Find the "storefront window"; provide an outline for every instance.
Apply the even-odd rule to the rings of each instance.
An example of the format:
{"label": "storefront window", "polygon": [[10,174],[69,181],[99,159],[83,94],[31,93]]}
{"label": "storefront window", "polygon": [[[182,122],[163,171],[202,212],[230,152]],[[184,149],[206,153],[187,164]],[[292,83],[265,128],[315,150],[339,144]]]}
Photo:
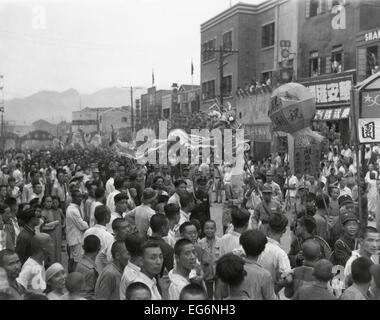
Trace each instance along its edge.
{"label": "storefront window", "polygon": [[337,46],[332,49],[331,65],[331,72],[334,73],[339,73],[343,71],[343,51],[342,46]]}
{"label": "storefront window", "polygon": [[367,47],[367,77],[374,74],[379,71],[378,58],[378,46]]}
{"label": "storefront window", "polygon": [[318,56],[318,51],[316,51],[310,53],[309,67],[310,73],[309,71],[309,76],[312,77],[318,76],[320,73],[320,60]]}

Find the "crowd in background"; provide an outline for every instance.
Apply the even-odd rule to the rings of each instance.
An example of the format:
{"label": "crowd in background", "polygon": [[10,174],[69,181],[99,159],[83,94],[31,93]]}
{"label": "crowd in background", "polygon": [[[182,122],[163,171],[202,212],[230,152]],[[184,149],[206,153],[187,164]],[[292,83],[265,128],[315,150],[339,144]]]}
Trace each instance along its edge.
{"label": "crowd in background", "polygon": [[[276,153],[261,161],[248,160],[240,177],[244,184],[239,184],[233,175],[232,164],[216,165],[140,165],[131,159],[119,156],[107,149],[46,150],[10,151],[1,154],[0,191],[0,291],[2,299],[97,300],[241,300],[293,299],[298,300],[334,299],[353,300],[379,299],[380,282],[379,251],[380,186],[378,182],[380,159],[380,147],[367,145],[360,168],[361,179],[357,177],[358,160],[354,148],[330,143],[323,154],[318,173],[290,175],[287,153]],[[285,251],[280,243],[290,231],[290,250]],[[221,219],[211,220],[211,208]]]}

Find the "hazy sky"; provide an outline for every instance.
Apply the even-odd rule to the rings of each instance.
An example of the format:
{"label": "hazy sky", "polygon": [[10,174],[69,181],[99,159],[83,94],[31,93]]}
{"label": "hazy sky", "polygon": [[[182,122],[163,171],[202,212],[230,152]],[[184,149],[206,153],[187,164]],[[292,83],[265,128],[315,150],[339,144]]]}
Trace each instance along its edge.
{"label": "hazy sky", "polygon": [[[198,84],[200,77],[200,24],[229,7],[230,3],[237,4],[238,0],[99,0],[29,1],[0,0],[0,74],[4,74],[5,98],[23,97],[41,90],[50,90],[63,91],[70,88],[76,89],[82,93],[91,93],[102,88],[116,86],[151,86],[152,68],[155,73],[155,84],[160,88],[169,88],[173,82],[184,83],[191,83],[191,59],[193,58],[195,70],[194,84]],[[263,0],[246,0],[245,3],[257,3]]]}

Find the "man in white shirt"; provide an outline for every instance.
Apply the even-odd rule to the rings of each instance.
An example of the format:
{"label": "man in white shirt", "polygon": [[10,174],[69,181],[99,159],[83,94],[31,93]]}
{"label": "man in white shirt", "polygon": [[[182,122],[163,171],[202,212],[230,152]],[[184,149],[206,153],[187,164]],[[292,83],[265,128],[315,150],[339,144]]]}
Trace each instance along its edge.
{"label": "man in white shirt", "polygon": [[373,173],[375,174],[375,178],[377,181],[378,175],[378,173],[375,169],[374,171],[374,166],[372,163],[368,165],[368,172],[366,174],[365,178],[365,182],[367,182],[367,183],[371,180],[370,178],[370,174]]}
{"label": "man in white shirt", "polygon": [[298,190],[298,188],[302,183],[302,176],[301,174],[297,174],[287,178],[285,182],[284,188],[287,188],[286,195],[286,202],[289,198],[290,200],[290,205],[289,203],[287,204],[294,208],[294,204],[296,203],[296,198]]}
{"label": "man in white shirt", "polygon": [[34,235],[31,241],[31,250],[32,254],[24,264],[18,278],[17,277],[17,282],[23,286],[27,290],[38,294],[42,294],[46,288],[46,277],[44,265],[45,261],[47,261],[49,254],[53,249],[53,245],[51,237],[48,234],[42,233]]}
{"label": "man in white shirt", "polygon": [[240,250],[241,247],[239,242],[241,234],[247,230],[249,225],[250,213],[246,209],[240,208],[236,206],[232,206],[231,211],[231,216],[232,224],[234,229],[228,233],[223,236],[220,241],[220,254],[221,256],[226,254]]}
{"label": "man in white shirt", "polygon": [[120,285],[120,300],[126,300],[126,290],[128,286],[136,280],[141,270],[142,261],[142,257],[141,248],[143,241],[141,238],[129,235],[125,238],[125,244],[128,251],[130,255],[130,258],[127,265],[124,270],[123,273]]}
{"label": "man in white shirt", "polygon": [[174,203],[178,205],[181,209],[180,199],[180,196],[184,194],[186,192],[187,184],[184,180],[180,179],[174,182],[175,189],[175,193],[169,198],[168,203]]}
{"label": "man in white shirt", "polygon": [[114,180],[116,175],[116,171],[114,170],[110,170],[110,178],[107,180],[106,185],[106,198],[110,194],[115,190],[114,184]]}
{"label": "man in white shirt", "polygon": [[66,236],[67,244],[69,248],[69,254],[68,269],[69,273],[74,271],[78,262],[80,261],[82,254],[82,245],[83,235],[84,231],[88,229],[88,224],[84,220],[84,218],[81,213],[80,207],[82,200],[82,196],[79,190],[74,190],[71,196],[72,198],[72,203],[68,207],[66,211]]}
{"label": "man in white shirt", "polygon": [[114,211],[111,211],[111,216],[110,221],[107,225],[107,231],[112,234],[113,230],[112,229],[112,224],[115,219],[119,218],[123,218],[125,213],[127,209],[128,203],[127,204],[128,199],[127,195],[123,193],[118,193],[114,198],[114,203],[115,203],[114,207]]}
{"label": "man in white shirt", "polygon": [[16,168],[13,172],[13,177],[15,178],[16,182],[16,186],[19,187],[23,185],[24,183],[23,175],[21,171],[21,165],[18,163],[16,164]]}
{"label": "man in white shirt", "polygon": [[93,227],[89,228],[84,234],[83,239],[90,235],[96,235],[100,240],[101,247],[95,261],[96,267],[99,274],[103,269],[109,262],[107,258],[107,249],[114,243],[114,238],[111,233],[108,232],[106,225],[110,222],[111,213],[109,209],[106,205],[102,205],[95,208],[95,215],[96,223]]}
{"label": "man in white shirt", "polygon": [[179,237],[180,217],[180,210],[179,206],[173,203],[171,204],[166,204],[164,208],[165,214],[169,221],[169,229],[168,236],[163,238],[170,246],[174,247],[175,244]]}
{"label": "man in white shirt", "polygon": [[95,209],[99,206],[103,205],[105,200],[105,190],[101,187],[97,187],[97,188],[95,191],[95,201],[91,204],[90,211],[90,227],[92,227],[96,224],[95,219],[94,213],[95,215]]}
{"label": "man in white shirt", "polygon": [[135,221],[136,227],[139,233],[142,238],[146,239],[148,235],[147,235],[150,225],[150,219],[156,212],[151,208],[155,206],[157,199],[157,192],[151,188],[146,188],[143,192],[142,200],[142,204],[131,211],[127,213],[126,217],[129,217]]}
{"label": "man in white shirt", "polygon": [[[202,274],[197,275],[195,271],[196,267],[197,254],[194,245],[190,240],[186,239],[181,239],[176,242],[174,247],[176,264],[175,268],[169,272],[169,276],[171,283],[169,287],[169,294],[170,300],[179,300],[180,294],[183,288],[187,285],[195,281],[199,283],[197,284],[203,285],[203,281]],[[195,274],[191,274],[192,270],[194,270]],[[192,279],[190,281],[190,275]]]}
{"label": "man in white shirt", "polygon": [[275,213],[270,217],[269,222],[268,234],[267,239],[268,241],[265,247],[265,249],[260,256],[258,260],[258,263],[271,273],[272,278],[274,282],[275,292],[278,293],[282,287],[282,283],[281,277],[287,274],[291,269],[290,262],[287,253],[281,248],[280,243],[281,238],[285,234],[288,223],[288,219],[283,214]]}
{"label": "man in white shirt", "polygon": [[360,249],[352,252],[352,255],[346,263],[344,271],[345,279],[345,283],[346,287],[350,286],[352,281],[351,276],[351,266],[353,261],[360,257],[365,257],[372,260],[375,264],[379,264],[379,260],[378,249],[380,245],[380,235],[377,229],[373,227],[366,227],[365,231],[359,239]]}
{"label": "man in white shirt", "polygon": [[109,208],[111,211],[111,212],[115,211],[115,206],[114,197],[122,191],[124,183],[124,180],[119,178],[117,178],[114,180],[114,184],[115,190],[113,191],[108,195],[106,203]]}
{"label": "man in white shirt", "polygon": [[[151,300],[169,300],[169,291],[170,281],[169,276],[164,274],[161,278],[159,276],[161,272],[163,263],[163,255],[161,247],[158,243],[147,241],[142,247],[142,263],[141,270],[138,274],[136,278],[133,282],[141,282],[148,286],[151,292]],[[157,285],[161,286],[160,287],[162,295],[160,293]],[[156,277],[159,277],[158,284],[157,284]]]}

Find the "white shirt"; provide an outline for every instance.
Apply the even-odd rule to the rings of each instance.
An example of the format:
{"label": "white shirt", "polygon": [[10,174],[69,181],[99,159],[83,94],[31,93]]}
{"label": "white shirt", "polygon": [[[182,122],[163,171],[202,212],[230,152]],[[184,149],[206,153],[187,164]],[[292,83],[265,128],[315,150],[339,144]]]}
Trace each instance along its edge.
{"label": "white shirt", "polygon": [[73,203],[68,206],[66,213],[66,237],[68,246],[73,246],[82,243],[83,237],[83,232],[88,229],[88,225],[82,218],[79,206]]}
{"label": "white shirt", "polygon": [[93,227],[96,223],[96,222],[95,215],[94,217],[96,207],[103,205],[104,204],[98,201],[94,201],[91,203],[90,212],[90,227]]}
{"label": "white shirt", "polygon": [[181,208],[180,200],[180,196],[176,193],[175,193],[169,198],[168,203],[168,204],[172,203],[176,204]]}
{"label": "white shirt", "polygon": [[107,254],[107,249],[113,244],[114,240],[114,238],[111,233],[108,232],[106,226],[101,226],[103,225],[96,224],[95,226],[90,228],[84,233],[83,240],[83,242],[85,238],[90,235],[94,235],[98,237],[100,241],[101,247],[99,253],[96,258],[95,262],[97,269],[98,272],[100,273],[103,269],[110,261],[108,261]]}
{"label": "white shirt", "polygon": [[151,300],[162,300],[161,294],[159,292],[157,286],[156,280],[155,278],[151,279],[142,272],[140,271],[137,276],[135,280],[131,283],[140,282],[141,282],[148,286],[151,292]]}
{"label": "white shirt", "polygon": [[177,273],[173,273],[174,269],[170,271],[168,275],[171,281],[171,283],[169,287],[169,299],[172,300],[179,300],[180,294],[182,290],[186,285],[190,284],[190,281],[181,275]]}
{"label": "white shirt", "polygon": [[296,189],[288,189],[286,193],[286,197],[287,196],[289,192],[290,197],[296,197],[298,189],[300,182],[297,177],[293,175],[293,176],[289,178],[286,179],[285,186],[287,186],[287,183],[288,179],[289,179],[289,187],[295,186]]}
{"label": "white shirt", "polygon": [[137,282],[138,281],[135,281],[138,276],[140,272],[141,268],[129,261],[123,272],[122,278],[120,284],[120,300],[126,300],[126,290],[130,283]]}
{"label": "white shirt", "polygon": [[[351,268],[353,261],[354,261],[358,258],[361,257],[359,250],[355,250],[353,251],[351,256],[346,263],[344,271],[345,280],[345,284],[347,284],[349,277],[351,274]],[[378,264],[379,262],[379,256],[374,255],[376,256],[371,256],[371,260],[375,263],[373,264]]]}
{"label": "white shirt", "polygon": [[281,275],[291,270],[290,262],[288,256],[284,250],[280,247],[280,243],[275,240],[268,237],[267,239],[268,241],[265,247],[265,249],[260,256],[258,260],[258,263],[271,273],[273,281],[278,281]]}
{"label": "white shirt", "polygon": [[115,219],[119,218],[123,218],[123,215],[121,215],[118,213],[114,211],[112,211],[111,214],[110,222],[106,225],[107,231],[111,234],[113,234],[112,224]]}
{"label": "white shirt", "polygon": [[43,294],[43,293],[46,288],[46,275],[44,266],[39,264],[38,262],[33,259],[34,258],[29,257],[24,264],[18,278],[15,280],[20,284],[29,291],[39,294]]}
{"label": "white shirt", "polygon": [[106,183],[106,195],[108,198],[108,195],[112,193],[115,189],[114,184],[114,177],[113,179],[112,177],[108,179]]}
{"label": "white shirt", "polygon": [[240,248],[240,244],[239,242],[241,234],[237,232],[233,231],[232,231],[222,236],[221,240],[220,238],[220,255],[222,256],[228,253],[230,253]]}
{"label": "white shirt", "polygon": [[119,190],[115,190],[113,191],[108,195],[107,199],[106,204],[111,211],[115,211],[115,206],[114,197],[121,192]]}
{"label": "white shirt", "polygon": [[342,189],[339,187],[339,193],[340,191],[339,197],[343,196],[344,195],[349,195],[352,199],[352,193],[351,189],[346,186]]}

